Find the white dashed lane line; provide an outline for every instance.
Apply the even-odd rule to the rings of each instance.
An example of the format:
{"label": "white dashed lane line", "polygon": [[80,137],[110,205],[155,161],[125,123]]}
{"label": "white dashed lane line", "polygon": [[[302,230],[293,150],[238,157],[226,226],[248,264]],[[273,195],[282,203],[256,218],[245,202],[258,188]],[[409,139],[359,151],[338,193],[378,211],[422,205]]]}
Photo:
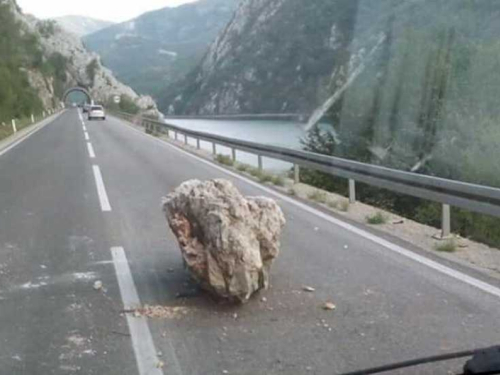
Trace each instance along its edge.
{"label": "white dashed lane line", "polygon": [[104,183],[101,172],[99,166],[95,165],[93,165],[93,169],[95,180],[97,191],[99,197],[101,208],[103,212],[109,212],[111,211],[111,207],[109,201]]}
{"label": "white dashed lane line", "polygon": [[93,159],[96,157],[92,144],[89,142],[87,142],[87,145],[89,156],[92,160]]}
{"label": "white dashed lane line", "polygon": [[[131,337],[134,352],[139,372],[140,375],[163,375],[157,353],[146,317],[135,317],[128,313],[126,317]],[[140,301],[124,249],[121,247],[113,247],[111,250],[112,256],[123,304],[125,310],[131,310],[140,306]],[[169,374],[179,374],[178,367],[175,362],[169,364]]]}
{"label": "white dashed lane line", "polygon": [[85,140],[88,141],[90,140],[89,136],[87,132],[84,133],[85,137]]}

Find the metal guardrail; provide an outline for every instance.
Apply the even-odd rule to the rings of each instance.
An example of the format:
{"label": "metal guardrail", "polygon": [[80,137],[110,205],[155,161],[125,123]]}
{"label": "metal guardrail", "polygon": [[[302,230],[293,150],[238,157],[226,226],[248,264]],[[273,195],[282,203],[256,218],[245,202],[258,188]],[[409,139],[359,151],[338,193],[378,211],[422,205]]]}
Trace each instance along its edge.
{"label": "metal guardrail", "polygon": [[300,114],[294,113],[282,114],[284,113],[277,114],[270,113],[266,114],[256,114],[224,115],[203,115],[192,117],[194,116],[172,116],[170,115],[165,117],[166,120],[178,119],[182,119],[221,120],[250,121],[258,120],[281,121],[294,121],[304,123],[306,123],[309,118],[308,114]]}
{"label": "metal guardrail", "polygon": [[500,189],[490,187],[412,173],[314,153],[240,140],[212,134],[185,129],[181,127],[124,113],[118,114],[130,120],[135,118],[137,123],[145,127],[146,131],[165,133],[174,132],[176,140],[179,134],[183,135],[186,145],[189,136],[197,140],[197,148],[200,148],[200,140],[211,142],[213,146],[213,153],[216,154],[216,145],[222,145],[232,149],[233,160],[236,160],[236,150],[244,151],[258,156],[259,168],[263,168],[262,156],[292,163],[295,171],[295,183],[300,183],[300,166],[349,179],[349,199],[351,203],[355,203],[355,181],[361,182],[377,187],[443,204],[442,231],[442,238],[450,236],[450,206],[460,207],[468,210],[493,216],[500,217]]}

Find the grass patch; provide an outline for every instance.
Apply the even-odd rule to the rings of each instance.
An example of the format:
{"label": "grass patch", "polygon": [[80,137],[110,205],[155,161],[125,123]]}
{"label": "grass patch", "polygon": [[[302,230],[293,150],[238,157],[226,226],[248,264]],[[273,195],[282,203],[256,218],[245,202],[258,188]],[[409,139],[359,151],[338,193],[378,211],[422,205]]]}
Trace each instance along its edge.
{"label": "grass patch", "polygon": [[260,180],[262,176],[262,170],[261,172],[258,168],[250,167],[247,171],[249,174],[256,178]]}
{"label": "grass patch", "polygon": [[251,167],[252,166],[248,166],[250,165],[239,163],[241,164],[238,164],[236,168],[237,168],[238,171],[243,172],[248,172]]}
{"label": "grass patch", "polygon": [[[14,134],[11,121],[8,121],[4,122],[0,122],[0,140],[1,140],[8,137],[13,135]],[[17,131],[19,131],[23,129],[32,125],[31,118],[31,117],[28,118],[16,119],[16,127]]]}
{"label": "grass patch", "polygon": [[273,178],[272,183],[277,186],[284,187],[285,185],[285,179],[281,176],[273,176]]}
{"label": "grass patch", "polygon": [[[285,180],[282,176],[278,176],[267,173],[247,164],[239,163],[235,166],[238,171],[248,173],[262,183],[271,183],[277,186],[281,186],[281,187],[285,186]],[[219,154],[217,157],[217,161],[222,164],[225,164],[224,160],[225,161],[233,163],[225,165],[234,165],[232,159],[228,157],[220,155],[220,157],[223,161],[219,160]]]}
{"label": "grass patch", "polygon": [[444,252],[451,253],[456,252],[457,248],[456,242],[452,240],[436,244],[435,246],[435,250],[439,252]]}
{"label": "grass patch", "polygon": [[215,159],[220,164],[228,166],[234,166],[234,162],[230,156],[229,156],[218,154]]}
{"label": "grass patch", "polygon": [[327,197],[325,193],[320,191],[315,191],[307,195],[308,199],[309,199],[318,203],[326,204],[327,202]]}
{"label": "grass patch", "polygon": [[328,206],[333,209],[344,212],[348,212],[350,206],[349,201],[345,200],[339,200],[335,201],[332,201],[328,202]]}
{"label": "grass patch", "polygon": [[386,224],[388,219],[382,212],[377,212],[376,214],[369,216],[366,217],[366,222],[371,225],[379,225]]}
{"label": "grass patch", "polygon": [[256,176],[262,184],[263,183],[273,183],[273,177],[272,175],[260,172],[258,176]]}

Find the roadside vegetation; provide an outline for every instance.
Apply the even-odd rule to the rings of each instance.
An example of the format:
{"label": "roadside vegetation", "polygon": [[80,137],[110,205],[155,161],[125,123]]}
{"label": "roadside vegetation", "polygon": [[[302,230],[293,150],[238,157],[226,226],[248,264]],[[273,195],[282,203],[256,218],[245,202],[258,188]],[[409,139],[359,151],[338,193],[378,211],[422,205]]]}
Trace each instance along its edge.
{"label": "roadside vegetation", "polygon": [[123,94],[120,98],[120,102],[121,103],[117,104],[114,102],[114,98],[111,97],[106,104],[106,108],[112,111],[119,111],[134,115],[139,113],[140,111],[140,107],[128,96]]}
{"label": "roadside vegetation", "polygon": [[386,224],[388,220],[386,214],[385,216],[382,212],[378,212],[374,214],[366,217],[366,222],[371,225],[379,225]]}
{"label": "roadside vegetation", "polygon": [[262,171],[257,168],[247,164],[243,163],[235,163],[230,156],[218,154],[214,159],[220,164],[232,167],[235,167],[239,172],[246,173],[257,179],[260,182],[266,184],[270,184],[281,187],[285,187],[285,179],[282,175],[277,175]]}
{"label": "roadside vegetation", "polygon": [[316,190],[308,195],[307,198],[315,202],[322,204],[326,204],[327,202],[327,200],[326,193],[319,191]]}
{"label": "roadside vegetation", "polygon": [[[387,40],[372,63],[378,73],[370,76],[368,72],[350,86],[348,90],[329,111],[324,119],[332,125],[325,123],[312,129],[302,141],[304,150],[406,171],[500,188],[500,132],[498,127],[500,112],[497,100],[500,77],[497,73],[500,42],[487,30],[481,28],[479,19],[464,11],[457,13],[454,19],[437,23],[436,28],[425,30],[415,24],[402,34],[395,34],[391,19],[386,22]],[[439,229],[441,219],[441,205],[432,202],[357,183],[356,187],[358,201]],[[500,248],[500,219],[452,207],[452,230],[461,236]],[[349,183],[344,179],[302,168],[301,182],[347,197]]]}
{"label": "roadside vegetation", "polygon": [[228,166],[234,166],[234,162],[232,158],[231,157],[226,155],[218,154],[216,157],[216,161],[220,164]]}
{"label": "roadside vegetation", "polygon": [[452,253],[457,251],[457,246],[454,240],[450,240],[442,243],[436,244],[435,249],[439,252],[443,252]]}
{"label": "roadside vegetation", "polygon": [[96,75],[99,68],[99,64],[97,59],[95,58],[87,65],[86,70],[87,77],[88,77],[90,81],[92,86],[94,85]]}
{"label": "roadside vegetation", "polygon": [[[24,29],[13,15],[8,3],[1,3],[0,8],[0,60],[0,138],[5,138],[12,133],[11,119],[16,119],[17,130],[20,130],[31,123],[30,118],[31,114],[40,115],[44,109],[37,92],[30,85],[27,72],[34,71],[42,73],[43,77],[47,82],[52,81],[55,93],[58,98],[62,96],[66,79],[66,69],[67,61],[62,55],[57,53],[47,56],[43,49],[38,35],[33,34]],[[42,36],[50,36],[54,31],[55,25],[49,21],[41,21],[36,25]],[[53,102],[51,106],[55,106],[59,103]]]}

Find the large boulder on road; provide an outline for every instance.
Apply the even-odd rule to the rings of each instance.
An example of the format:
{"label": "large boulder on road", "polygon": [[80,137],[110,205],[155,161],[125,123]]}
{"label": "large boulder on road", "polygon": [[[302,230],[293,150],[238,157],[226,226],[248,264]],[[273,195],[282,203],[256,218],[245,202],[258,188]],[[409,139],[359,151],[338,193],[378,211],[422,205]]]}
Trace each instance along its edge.
{"label": "large boulder on road", "polygon": [[192,276],[203,288],[216,295],[230,300],[244,302],[248,300],[252,294],[259,290],[268,288],[270,268],[280,249],[280,235],[285,223],[283,212],[274,200],[262,197],[244,197],[231,182],[219,179],[204,182],[193,180],[185,182],[163,200],[163,209],[170,227],[178,240],[186,266]]}

